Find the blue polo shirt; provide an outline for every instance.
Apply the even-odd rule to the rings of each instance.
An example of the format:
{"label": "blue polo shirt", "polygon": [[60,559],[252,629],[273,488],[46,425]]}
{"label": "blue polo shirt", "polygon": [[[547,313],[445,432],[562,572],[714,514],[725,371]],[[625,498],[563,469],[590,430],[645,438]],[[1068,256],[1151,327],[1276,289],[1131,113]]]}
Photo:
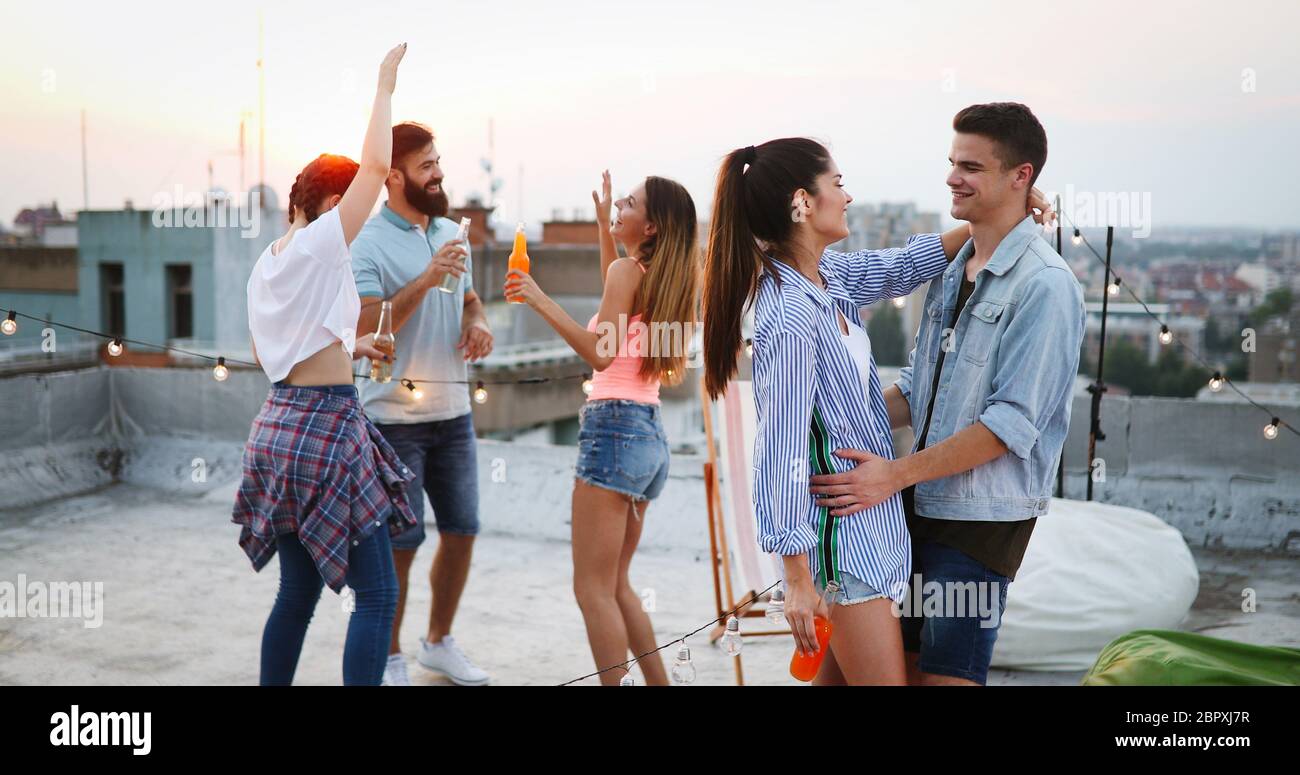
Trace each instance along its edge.
{"label": "blue polo shirt", "polygon": [[[472,259],[467,257],[465,274],[460,279],[460,290],[449,295],[431,287],[406,323],[395,332],[396,352],[392,381],[384,385],[363,378],[358,385],[359,397],[368,416],[377,423],[410,423],[447,420],[470,413],[468,385],[416,383],[424,395],[418,401],[399,379],[466,381],[467,369],[461,353],[455,348],[460,336],[465,294],[472,292]],[[418,277],[441,246],[455,237],[458,224],[447,218],[432,219],[427,233],[383,204],[378,214],[369,219],[351,245],[352,265],[358,296],[390,299]],[[364,360],[364,368],[369,371],[370,361]]]}

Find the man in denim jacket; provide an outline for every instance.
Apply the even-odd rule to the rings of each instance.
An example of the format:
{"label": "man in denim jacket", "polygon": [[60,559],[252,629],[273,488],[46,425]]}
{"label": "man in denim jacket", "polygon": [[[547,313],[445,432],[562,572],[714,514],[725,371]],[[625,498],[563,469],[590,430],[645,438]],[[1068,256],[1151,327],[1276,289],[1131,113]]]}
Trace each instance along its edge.
{"label": "man in denim jacket", "polygon": [[913,585],[901,618],[910,684],[984,684],[1009,584],[1019,567],[1037,516],[1046,513],[1069,418],[1085,320],[1081,288],[1067,264],[1044,240],[1028,209],[1028,196],[1046,160],[1046,132],[1028,108],[1015,102],[969,106],[955,116],[949,182],[953,217],[970,222],[972,236],[940,280],[931,283],[910,363],[885,395],[893,426],[913,425],[917,439],[912,453],[893,462],[853,449],[837,453],[860,462],[850,473],[813,478],[813,490],[837,516],[858,512],[902,490],[913,544]]}

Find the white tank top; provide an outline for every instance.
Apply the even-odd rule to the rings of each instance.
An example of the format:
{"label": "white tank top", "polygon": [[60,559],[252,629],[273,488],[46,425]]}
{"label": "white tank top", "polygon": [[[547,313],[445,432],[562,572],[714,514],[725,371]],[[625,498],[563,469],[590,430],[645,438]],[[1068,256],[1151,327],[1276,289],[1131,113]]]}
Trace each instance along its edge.
{"label": "white tank top", "polygon": [[274,242],[265,249],[255,264],[247,285],[247,300],[249,329],[262,367],[272,383],[282,380],[296,364],[338,340],[350,356],[354,348],[360,303],[351,266],[350,255],[336,206],[296,233],[279,253],[274,253]]}
{"label": "white tank top", "polygon": [[846,335],[841,332],[841,339],[856,365],[860,375],[864,391],[864,397],[870,401],[870,376],[871,346],[868,334],[859,326],[852,321],[845,318],[849,333]]}

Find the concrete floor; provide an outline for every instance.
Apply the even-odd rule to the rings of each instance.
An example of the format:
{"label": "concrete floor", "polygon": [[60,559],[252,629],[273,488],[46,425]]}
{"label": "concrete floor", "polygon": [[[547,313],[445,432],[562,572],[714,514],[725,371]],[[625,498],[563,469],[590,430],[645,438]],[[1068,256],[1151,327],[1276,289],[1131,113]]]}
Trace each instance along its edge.
{"label": "concrete floor", "polygon": [[[256,575],[236,542],[238,527],[229,522],[230,493],[218,492],[197,499],[119,483],[98,491],[7,513],[0,519],[0,581],[95,581],[104,582],[104,625],[88,630],[79,619],[0,618],[0,685],[21,684],[256,684],[261,630],[276,592],[279,565],[274,561]],[[525,539],[490,533],[479,538],[470,582],[454,629],[458,643],[499,685],[560,683],[593,670],[583,625],[570,588],[570,559],[568,543]],[[1294,556],[1195,551],[1202,575],[1200,594],[1184,629],[1247,642],[1300,646],[1300,565]],[[661,642],[696,628],[712,617],[713,593],[706,551],[690,553],[644,550],[632,566],[633,583],[654,606],[652,616]],[[348,617],[340,598],[326,589],[305,643],[296,681],[300,684],[340,684],[342,645]],[[792,645],[786,636],[747,639],[742,662],[748,684],[790,684],[787,668]],[[425,625],[430,597],[426,574],[435,544],[430,540],[417,554],[402,641],[409,658]],[[733,684],[733,661],[708,644],[703,633],[690,641],[700,684]],[[1077,684],[1083,674],[993,670],[989,684]],[[409,659],[412,681],[421,685],[448,685]],[[1257,612],[1242,612],[1242,589],[1255,590]],[[668,663],[677,650],[674,646],[663,653]]]}

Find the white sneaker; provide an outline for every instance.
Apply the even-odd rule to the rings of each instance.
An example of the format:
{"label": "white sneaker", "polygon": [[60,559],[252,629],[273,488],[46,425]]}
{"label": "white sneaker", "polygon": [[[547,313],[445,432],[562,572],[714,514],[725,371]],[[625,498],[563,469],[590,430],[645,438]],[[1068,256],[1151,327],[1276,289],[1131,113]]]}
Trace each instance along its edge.
{"label": "white sneaker", "polygon": [[411,686],[404,657],[401,653],[389,655],[385,668],[381,686]]}
{"label": "white sneaker", "polygon": [[420,665],[430,670],[445,676],[458,686],[477,686],[486,685],[489,681],[489,675],[483,670],[472,663],[456,644],[452,636],[447,635],[439,643],[431,644],[423,638],[419,639],[421,646],[417,658]]}

